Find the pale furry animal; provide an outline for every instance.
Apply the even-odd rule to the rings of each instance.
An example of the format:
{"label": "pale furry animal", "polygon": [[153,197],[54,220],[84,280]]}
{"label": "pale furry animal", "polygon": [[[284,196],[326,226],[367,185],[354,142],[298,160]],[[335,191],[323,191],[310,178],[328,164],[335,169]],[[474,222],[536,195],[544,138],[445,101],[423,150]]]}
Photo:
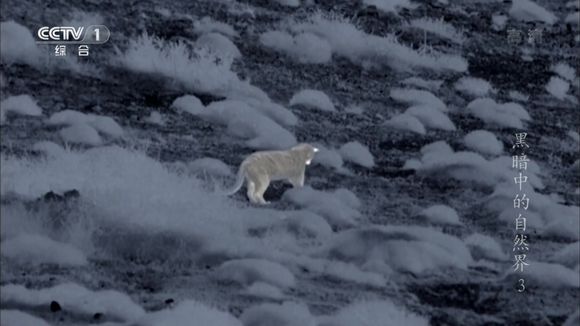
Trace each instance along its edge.
{"label": "pale furry animal", "polygon": [[238,171],[236,185],[226,194],[231,195],[237,192],[242,186],[245,179],[248,199],[253,203],[266,204],[269,203],[264,200],[263,196],[271,181],[282,180],[288,180],[295,187],[300,187],[304,186],[305,169],[307,165],[310,165],[318,148],[305,143],[301,143],[288,150],[282,151],[262,151],[256,152],[250,155],[241,163]]}

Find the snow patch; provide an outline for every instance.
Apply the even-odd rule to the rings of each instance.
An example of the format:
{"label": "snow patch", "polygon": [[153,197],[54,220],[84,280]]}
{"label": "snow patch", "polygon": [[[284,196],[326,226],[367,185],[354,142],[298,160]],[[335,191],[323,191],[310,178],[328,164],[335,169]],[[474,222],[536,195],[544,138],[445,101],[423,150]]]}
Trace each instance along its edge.
{"label": "snow patch", "polygon": [[342,226],[351,226],[356,224],[355,219],[359,218],[361,215],[357,209],[360,205],[359,201],[350,200],[345,200],[346,194],[338,189],[333,192],[327,192],[316,190],[308,186],[300,188],[295,188],[287,190],[282,197],[285,200],[300,206],[325,218],[331,225]]}
{"label": "snow patch", "polygon": [[548,93],[560,100],[564,100],[566,98],[570,85],[568,82],[563,79],[559,77],[552,76],[549,81],[546,85],[545,88]]}
{"label": "snow patch", "polygon": [[242,57],[241,53],[235,44],[228,38],[220,33],[211,32],[202,35],[198,37],[195,43],[195,48],[203,48],[207,49],[211,53],[215,53],[219,58],[237,59]]}
{"label": "snow patch", "polygon": [[497,156],[502,154],[504,146],[502,142],[500,142],[494,134],[488,131],[484,130],[476,130],[469,133],[464,137],[463,141],[466,147],[482,154],[486,155]]}
{"label": "snow patch", "polygon": [[501,104],[497,103],[491,98],[478,98],[469,103],[466,110],[472,115],[489,124],[497,126],[501,128],[507,128],[524,129],[524,122],[532,120],[526,109],[519,104],[513,102]]}
{"label": "snow patch", "polygon": [[507,260],[508,256],[502,249],[499,243],[493,238],[489,236],[477,233],[473,233],[464,239],[464,241],[471,251],[473,258],[477,260],[484,259],[494,261],[503,262]]}
{"label": "snow patch", "polygon": [[6,310],[2,309],[4,310],[0,310],[0,324],[4,326],[51,326],[47,322],[42,319],[24,312],[16,310]]}
{"label": "snow patch", "polygon": [[216,271],[216,277],[220,280],[234,281],[244,285],[250,285],[256,282],[263,282],[283,289],[294,287],[296,283],[294,275],[285,267],[277,263],[262,259],[237,259],[228,261],[219,266]]}
{"label": "snow patch", "polygon": [[151,326],[177,326],[190,325],[194,320],[196,325],[227,326],[243,326],[242,323],[230,314],[205,305],[193,300],[186,300],[169,309],[148,313],[137,321],[134,325]]}
{"label": "snow patch", "polygon": [[561,62],[551,67],[551,70],[557,74],[561,77],[569,82],[573,82],[576,78],[576,70],[565,62]]}
{"label": "snow patch", "polygon": [[463,242],[457,238],[440,232],[433,229],[415,226],[375,226],[343,231],[335,235],[329,244],[327,252],[329,258],[352,263],[360,267],[364,270],[388,275],[394,271],[420,274],[450,267],[466,270],[472,259],[469,251]]}
{"label": "snow patch", "polygon": [[21,63],[33,66],[40,66],[41,59],[42,54],[39,48],[37,47],[36,42],[31,32],[25,27],[11,20],[0,23],[0,57],[4,63],[10,64]]}
{"label": "snow patch", "polygon": [[57,157],[62,155],[65,153],[65,149],[61,146],[53,142],[49,141],[40,141],[33,144],[32,149],[34,151],[41,152],[45,154],[47,156],[53,157]]}
{"label": "snow patch", "polygon": [[161,126],[165,126],[166,124],[165,120],[162,115],[158,112],[156,111],[152,111],[149,116],[144,119],[144,121],[148,123],[157,125]]}
{"label": "snow patch", "polygon": [[16,261],[20,263],[37,265],[42,264],[53,264],[61,266],[82,266],[87,264],[87,259],[84,253],[68,244],[58,242],[41,235],[31,234],[22,234],[13,238],[2,241],[2,245],[0,249],[1,255]]}
{"label": "snow patch", "polygon": [[320,326],[365,326],[388,325],[429,326],[428,320],[423,317],[408,311],[403,307],[395,305],[389,300],[376,300],[372,301],[355,302],[341,309],[333,316],[320,318],[321,321]]}
{"label": "snow patch", "polygon": [[175,99],[171,105],[171,107],[179,111],[188,113],[193,115],[197,115],[204,114],[204,110],[205,110],[204,106],[200,100],[196,96],[192,95],[184,95]]}
{"label": "snow patch", "polygon": [[390,97],[396,101],[408,104],[415,105],[426,105],[435,108],[444,112],[448,111],[447,110],[447,106],[437,97],[429,91],[413,89],[399,88],[392,88],[390,92]]}
{"label": "snow patch", "polygon": [[327,148],[320,144],[314,144],[319,150],[315,156],[313,160],[314,163],[320,164],[327,167],[333,168],[337,170],[342,170],[344,162],[342,157],[338,151],[333,149]]}
{"label": "snow patch", "polygon": [[8,113],[17,115],[32,116],[42,116],[42,109],[38,105],[36,101],[29,95],[19,95],[17,96],[11,96],[5,99],[0,102],[0,124],[4,124]]}
{"label": "snow patch", "polygon": [[29,306],[48,306],[52,301],[56,301],[67,311],[84,315],[92,316],[96,313],[102,313],[126,321],[132,321],[144,315],[145,311],[133,301],[127,295],[114,290],[107,290],[93,291],[86,288],[75,283],[64,283],[52,287],[39,289],[29,289],[21,285],[8,284],[0,287],[0,299],[3,304],[17,304]]}
{"label": "snow patch", "polygon": [[265,303],[253,306],[245,310],[239,319],[243,322],[244,326],[269,326],[273,325],[280,326],[317,326],[316,320],[311,314],[306,306],[289,301],[281,304],[277,304]]}
{"label": "snow patch", "polygon": [[243,293],[252,296],[261,298],[272,299],[278,300],[283,298],[284,296],[280,289],[267,283],[261,282],[255,282],[246,289]]}
{"label": "snow patch", "polygon": [[214,20],[214,19],[208,16],[206,16],[201,19],[194,22],[194,32],[197,34],[219,33],[230,38],[235,38],[239,36],[232,26],[226,23]]}
{"label": "snow patch", "polygon": [[494,92],[494,90],[489,82],[479,78],[469,77],[463,77],[455,83],[455,89],[461,92],[471,96],[479,97],[483,97],[487,96],[490,92]]}
{"label": "snow patch", "polygon": [[426,134],[426,130],[423,124],[415,117],[411,115],[404,113],[406,114],[400,114],[393,117],[385,122],[384,125],[395,129],[414,132],[422,135]]}
{"label": "snow patch", "polygon": [[388,66],[399,71],[411,71],[416,68],[430,69],[436,71],[447,71],[462,72],[467,70],[467,61],[462,57],[440,53],[428,48],[415,50],[400,43],[394,35],[390,34],[384,37],[366,33],[354,26],[349,19],[336,15],[328,15],[317,12],[301,21],[289,22],[289,29],[295,33],[308,32],[327,40],[332,47],[333,53],[346,58],[352,62],[364,68],[375,68],[379,69]]}
{"label": "snow patch", "polygon": [[447,115],[438,109],[432,107],[428,105],[416,105],[407,109],[403,114],[412,116],[419,120],[424,126],[429,128],[450,131],[457,130],[454,124]]}
{"label": "snow patch", "polygon": [[165,42],[158,38],[144,34],[139,37],[130,40],[128,47],[123,53],[118,49],[114,63],[134,72],[158,75],[178,83],[192,92],[208,93],[222,96],[239,87],[240,81],[234,72],[230,70],[232,61],[205,50],[199,49],[193,53],[189,50],[187,44],[182,42],[174,43]]}
{"label": "snow patch", "polygon": [[552,289],[561,290],[569,288],[576,289],[580,286],[580,280],[578,277],[578,272],[558,264],[554,264],[529,260],[525,262],[530,265],[523,267],[523,272],[519,270],[516,273],[513,268],[504,274],[504,278],[515,281],[515,280],[523,277],[527,280],[529,279],[539,286]]}
{"label": "snow patch", "polygon": [[395,13],[402,8],[413,9],[417,6],[411,4],[409,0],[363,0],[363,4],[369,6],[373,5],[379,10],[386,12],[393,12]]}
{"label": "snow patch", "polygon": [[322,91],[309,89],[305,89],[298,92],[299,93],[294,94],[289,103],[290,106],[298,105],[302,105],[308,107],[316,108],[325,111],[332,112],[336,112],[334,105],[328,96]]}
{"label": "snow patch", "polygon": [[529,0],[513,0],[512,6],[509,11],[509,15],[518,20],[529,22],[541,21],[548,24],[552,25],[557,21],[557,17],[552,13],[534,2]]}
{"label": "snow patch", "polygon": [[438,19],[428,18],[420,18],[411,20],[409,26],[415,28],[431,33],[443,38],[451,41],[457,44],[461,44],[466,40],[462,33],[458,31],[450,24],[444,21],[443,18]]}
{"label": "snow patch", "polygon": [[550,258],[550,262],[558,263],[569,268],[573,268],[580,263],[580,242],[575,242],[567,245],[563,247],[559,250]]}
{"label": "snow patch", "polygon": [[87,124],[75,124],[75,125],[59,130],[59,135],[65,143],[78,144],[88,145],[93,146],[97,146],[102,144],[102,140],[98,133],[96,129],[91,126]]}
{"label": "snow patch", "polygon": [[203,158],[200,158],[193,161],[188,164],[189,171],[193,172],[195,174],[207,174],[224,177],[232,176],[233,174],[229,166],[222,161],[218,159],[207,157]]}
{"label": "snow patch", "polygon": [[421,211],[419,215],[426,217],[428,221],[435,224],[458,225],[464,225],[459,219],[457,212],[452,208],[446,205],[434,205]]}
{"label": "snow patch", "polygon": [[321,38],[314,34],[310,33],[300,33],[295,36],[283,31],[271,31],[265,33],[260,36],[260,41],[264,46],[286,54],[301,63],[307,63],[320,64],[329,62],[332,58],[332,49],[330,45],[325,39]]}
{"label": "snow patch", "polygon": [[419,77],[410,77],[405,79],[401,82],[401,83],[408,86],[413,86],[431,91],[435,91],[439,90],[444,81],[440,80],[426,80]]}
{"label": "snow patch", "polygon": [[349,161],[366,168],[371,168],[375,165],[373,156],[369,151],[368,147],[363,145],[357,141],[352,141],[342,145],[339,150],[340,154],[345,161]]}

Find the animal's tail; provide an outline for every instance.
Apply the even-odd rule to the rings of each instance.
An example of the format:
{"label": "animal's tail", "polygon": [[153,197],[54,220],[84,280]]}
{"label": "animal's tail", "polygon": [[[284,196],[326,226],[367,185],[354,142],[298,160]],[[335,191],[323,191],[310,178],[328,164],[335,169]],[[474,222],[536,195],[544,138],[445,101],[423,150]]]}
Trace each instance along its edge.
{"label": "animal's tail", "polygon": [[244,180],[245,176],[245,166],[243,163],[239,168],[237,175],[236,183],[230,189],[225,191],[225,195],[230,196],[234,194],[238,191],[240,190],[243,185]]}

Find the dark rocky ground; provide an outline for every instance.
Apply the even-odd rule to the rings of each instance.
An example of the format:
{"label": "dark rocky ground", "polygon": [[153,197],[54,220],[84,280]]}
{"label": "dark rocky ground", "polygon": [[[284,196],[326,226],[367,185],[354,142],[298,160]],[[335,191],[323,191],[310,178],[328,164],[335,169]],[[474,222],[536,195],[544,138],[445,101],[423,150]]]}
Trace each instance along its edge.
{"label": "dark rocky ground", "polygon": [[[465,223],[465,227],[446,227],[443,231],[459,236],[475,232],[493,235],[506,248],[510,248],[510,229],[493,215],[481,209],[483,197],[492,189],[464,187],[454,180],[435,181],[399,170],[406,160],[416,156],[422,146],[436,140],[445,140],[456,149],[462,147],[461,138],[471,130],[486,128],[480,120],[457,113],[449,114],[458,129],[454,132],[430,131],[424,136],[387,130],[380,125],[389,116],[406,108],[388,97],[389,89],[408,76],[385,68],[380,71],[364,71],[344,58],[336,58],[328,65],[301,65],[258,44],[257,35],[274,27],[278,21],[292,15],[306,15],[309,8],[289,9],[261,0],[245,1],[256,7],[256,19],[250,22],[255,34],[244,33],[236,42],[244,58],[234,65],[238,75],[248,77],[276,102],[287,103],[294,92],[304,87],[322,90],[340,104],[338,114],[293,109],[302,122],[293,131],[298,139],[336,145],[355,139],[368,146],[376,160],[376,167],[370,170],[349,166],[354,176],[338,175],[332,170],[317,165],[308,171],[311,185],[320,189],[343,186],[355,192],[365,203],[364,213],[373,224],[422,224],[415,215],[421,207],[443,202],[455,208]],[[165,162],[184,161],[210,155],[236,167],[249,151],[241,142],[222,135],[223,128],[192,117],[177,116],[167,110],[168,124],[164,127],[147,125],[141,121],[153,110],[163,110],[185,91],[162,79],[130,73],[106,65],[114,46],[121,47],[144,26],[149,33],[168,39],[181,37],[195,39],[190,23],[181,17],[165,18],[153,10],[157,6],[203,18],[207,15],[230,24],[238,31],[243,31],[247,23],[227,12],[225,5],[209,1],[37,1],[4,0],[1,7],[0,20],[13,19],[31,28],[47,22],[59,22],[63,14],[73,8],[101,14],[112,33],[110,42],[95,51],[94,62],[103,68],[99,77],[80,76],[57,70],[48,72],[21,65],[0,66],[9,83],[2,94],[33,94],[48,115],[65,107],[92,113],[97,105],[103,109],[98,113],[115,117],[123,127],[150,141],[148,151]],[[563,32],[543,35],[546,41],[536,46],[533,63],[522,61],[517,48],[507,43],[505,32],[490,29],[491,14],[508,12],[510,1],[452,1],[448,8],[426,0],[417,9],[394,15],[365,16],[360,1],[315,1],[317,9],[354,15],[360,13],[358,22],[368,33],[396,33],[403,42],[410,44],[421,41],[422,35],[416,35],[400,26],[406,19],[424,16],[441,17],[464,31],[468,39],[459,53],[469,60],[469,75],[487,80],[499,90],[497,101],[508,101],[507,90],[517,90],[531,95],[526,107],[533,119],[527,129],[532,147],[529,153],[547,175],[545,193],[559,193],[570,205],[579,205],[580,199],[574,192],[580,182],[580,174],[570,168],[578,157],[578,148],[569,145],[567,132],[580,126],[578,108],[569,102],[557,101],[542,89],[551,75],[549,66],[563,60],[578,68],[576,34],[579,26],[560,26]],[[306,271],[298,275],[299,285],[290,295],[308,304],[313,314],[330,313],[358,298],[386,297],[403,304],[413,311],[429,317],[432,325],[560,325],[579,302],[579,289],[555,290],[531,286],[526,294],[518,295],[509,282],[497,282],[497,271],[479,266],[466,272],[450,271],[445,275],[426,278],[403,275],[397,279],[398,288],[375,288],[331,279]],[[216,305],[237,315],[259,300],[237,295],[237,285],[207,281],[214,267],[201,265],[182,257],[167,258],[159,264],[158,257],[134,257],[128,248],[124,257],[93,259],[89,267],[76,269],[39,268],[26,270],[2,260],[1,284],[16,283],[34,286],[46,286],[62,280],[72,280],[93,288],[114,288],[128,293],[147,309],[156,310],[166,306],[166,300],[192,297]],[[1,128],[2,152],[18,152],[40,139],[58,140],[54,130],[32,119],[20,118]],[[461,109],[470,101],[452,89],[457,76],[417,70],[418,77],[446,80],[438,95],[449,107]],[[564,243],[557,239],[538,237],[531,243],[536,257],[544,257],[558,249]],[[53,313],[45,306],[34,312],[56,324],[58,319],[83,323],[89,321],[65,312]],[[172,243],[169,237],[133,235],[137,240],[163,243],[169,252],[188,243]],[[363,115],[346,114],[341,109],[354,101],[368,104]],[[266,194],[266,199],[276,202],[287,186],[273,185]],[[558,0],[541,4],[559,15],[568,10]],[[507,147],[513,136],[510,130],[495,132]],[[453,46],[434,38],[428,40],[435,48]],[[217,99],[208,95],[198,94],[207,103]],[[515,25],[511,19],[507,26],[525,29],[525,24]],[[111,247],[115,239],[100,239]],[[285,203],[275,203],[273,208],[284,208]],[[579,90],[575,87],[571,93],[578,98]],[[156,142],[159,138],[169,140],[165,143]],[[450,8],[462,8],[466,14]],[[140,18],[145,12],[150,18]]]}

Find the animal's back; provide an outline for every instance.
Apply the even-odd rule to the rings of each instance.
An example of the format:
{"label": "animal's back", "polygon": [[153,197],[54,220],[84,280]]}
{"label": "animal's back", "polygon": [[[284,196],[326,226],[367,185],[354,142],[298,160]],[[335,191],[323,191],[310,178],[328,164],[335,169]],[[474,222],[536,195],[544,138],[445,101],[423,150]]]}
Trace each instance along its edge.
{"label": "animal's back", "polygon": [[277,180],[284,179],[295,174],[301,165],[298,158],[290,151],[262,151],[250,155],[245,161],[247,172],[249,174],[257,176],[269,176],[271,180]]}

